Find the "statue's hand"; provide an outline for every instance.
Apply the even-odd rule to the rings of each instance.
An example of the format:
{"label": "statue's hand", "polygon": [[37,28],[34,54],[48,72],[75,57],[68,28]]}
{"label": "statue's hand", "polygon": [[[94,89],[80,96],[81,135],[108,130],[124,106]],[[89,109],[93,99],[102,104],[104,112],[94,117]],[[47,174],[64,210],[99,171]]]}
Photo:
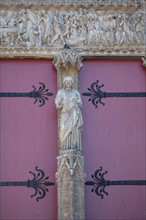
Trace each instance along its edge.
{"label": "statue's hand", "polygon": [[63,105],[63,98],[62,98],[58,101],[57,99],[56,104],[57,109],[61,109]]}

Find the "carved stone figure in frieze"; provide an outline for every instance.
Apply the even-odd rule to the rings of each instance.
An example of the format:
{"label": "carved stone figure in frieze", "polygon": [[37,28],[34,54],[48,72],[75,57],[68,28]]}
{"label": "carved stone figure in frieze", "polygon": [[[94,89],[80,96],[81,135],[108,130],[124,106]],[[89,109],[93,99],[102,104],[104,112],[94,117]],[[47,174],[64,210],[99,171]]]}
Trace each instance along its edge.
{"label": "carved stone figure in frieze", "polygon": [[44,35],[42,35],[42,45],[52,45],[53,28],[53,17],[51,12],[46,12],[46,14],[45,14],[43,19],[44,27]]}
{"label": "carved stone figure in frieze", "polygon": [[110,16],[111,15],[106,14],[103,19],[103,30],[102,43],[104,46],[108,46],[110,43],[110,36],[111,38],[110,33],[110,18],[109,20]]}
{"label": "carved stone figure in frieze", "polygon": [[144,15],[143,11],[130,12],[100,11],[94,11],[96,10],[88,11],[87,9],[83,9],[82,7],[77,10],[69,10],[63,11],[42,9],[38,10],[30,8],[22,8],[21,6],[20,10],[8,9],[2,9],[0,13],[0,18],[1,22],[0,27],[0,38],[2,47],[16,48],[19,47],[28,47],[29,49],[32,47],[39,49],[43,47],[45,48],[54,46],[64,46],[66,43],[70,46],[82,47],[91,46],[101,46],[105,48],[117,46],[118,47],[124,47],[129,45],[133,47],[140,46],[144,46]]}
{"label": "carved stone figure in frieze", "polygon": [[81,151],[81,133],[83,125],[82,115],[80,110],[82,103],[81,98],[79,92],[75,89],[74,88],[74,82],[72,77],[68,76],[65,76],[63,80],[63,87],[62,89],[58,91],[55,101],[56,107],[60,112],[60,128],[59,132],[60,138],[60,150],[72,150]]}
{"label": "carved stone figure in frieze", "polygon": [[9,46],[13,46],[15,45],[15,41],[17,37],[17,12],[15,11],[9,11],[5,12],[5,20],[7,24],[8,25],[3,28],[5,29],[2,29],[2,31],[4,34],[4,38],[3,40],[4,44],[8,42],[9,42]]}
{"label": "carved stone figure in frieze", "polygon": [[133,22],[134,28],[133,26],[134,32],[134,40],[137,44],[138,43],[144,42],[144,18],[142,14],[141,13],[134,16],[134,18],[135,18]]}
{"label": "carved stone figure in frieze", "polygon": [[130,22],[130,18],[127,14],[123,14],[123,18],[122,16],[123,22],[122,24],[123,28],[123,42],[126,43],[130,43],[132,39],[131,28],[130,29],[130,24],[129,20]]}
{"label": "carved stone figure in frieze", "polygon": [[0,23],[1,27],[6,27],[7,26],[7,22],[6,17],[7,17],[6,12],[5,10],[1,10],[0,12],[0,16],[1,18]]}
{"label": "carved stone figure in frieze", "polygon": [[64,13],[63,16],[62,24],[63,30],[63,36],[65,40],[68,40],[70,38],[70,34],[71,22],[71,18],[69,13],[67,12],[68,13]]}
{"label": "carved stone figure in frieze", "polygon": [[115,43],[115,37],[116,23],[115,15],[111,14],[109,14],[109,34],[108,38],[109,38],[110,45],[114,45]]}
{"label": "carved stone figure in frieze", "polygon": [[54,37],[52,41],[52,44],[56,42],[56,41],[60,43],[64,44],[64,40],[63,35],[61,29],[62,22],[60,20],[59,12],[56,10],[54,13],[53,20],[53,22],[54,26],[53,24],[54,30]]}
{"label": "carved stone figure in frieze", "polygon": [[39,33],[40,43],[41,46],[44,41],[45,27],[46,13],[46,11],[44,10],[42,10],[38,12],[38,22],[37,23],[40,35]]}

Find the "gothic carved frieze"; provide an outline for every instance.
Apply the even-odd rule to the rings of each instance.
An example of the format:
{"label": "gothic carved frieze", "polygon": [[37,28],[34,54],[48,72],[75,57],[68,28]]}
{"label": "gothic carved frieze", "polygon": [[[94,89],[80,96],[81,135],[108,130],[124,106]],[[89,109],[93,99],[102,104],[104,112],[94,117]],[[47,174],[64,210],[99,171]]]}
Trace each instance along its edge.
{"label": "gothic carved frieze", "polygon": [[[3,57],[7,56],[22,57],[53,57],[65,44],[81,53],[82,56],[99,56],[97,55],[110,56],[117,55],[121,56],[125,55],[144,56],[145,50],[145,34],[144,30],[145,22],[144,11],[143,7],[136,10],[124,10],[119,7],[119,10],[103,10],[102,6],[99,10],[95,10],[93,6],[92,10],[87,10],[84,6],[77,9],[64,10],[59,10],[53,6],[47,9],[41,6],[36,9],[33,4],[41,4],[42,1],[23,1],[15,1],[15,7],[5,7],[13,1],[5,1],[5,6],[2,1],[0,4],[2,6],[0,14],[1,23],[0,27],[1,53]],[[93,2],[99,4],[115,5],[119,4],[138,5],[139,7],[143,5],[143,1],[130,1],[126,0],[122,1],[117,0],[113,1],[110,0],[106,1],[83,1],[89,3]],[[69,1],[54,1],[64,4],[73,2],[68,0]],[[26,6],[21,3],[28,3],[32,2],[32,5]],[[51,0],[42,2],[51,4]],[[81,1],[78,1],[78,5]],[[76,0],[74,3],[77,4]]]}
{"label": "gothic carved frieze", "polygon": [[13,5],[17,4],[27,6],[35,5],[38,6],[45,6],[43,7],[54,5],[52,6],[56,5],[73,6],[87,6],[92,5],[95,7],[99,7],[103,6],[108,7],[108,6],[121,7],[128,7],[128,6],[132,7],[136,7],[138,8],[144,5],[144,0],[64,0],[66,1],[62,0],[13,0],[15,1],[9,0],[1,0],[1,4],[3,5],[7,4],[8,5]]}

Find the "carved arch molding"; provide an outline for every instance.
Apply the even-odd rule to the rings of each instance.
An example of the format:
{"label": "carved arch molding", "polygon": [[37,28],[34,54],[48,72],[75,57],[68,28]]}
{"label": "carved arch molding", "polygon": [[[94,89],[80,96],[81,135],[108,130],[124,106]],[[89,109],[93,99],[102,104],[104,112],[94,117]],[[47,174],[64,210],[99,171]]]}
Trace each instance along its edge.
{"label": "carved arch molding", "polygon": [[145,58],[146,56],[146,0],[42,0],[0,0],[0,6],[1,10],[0,15],[1,23],[0,27],[1,55],[2,58],[11,58],[15,57],[26,58],[52,58],[59,52],[64,50],[64,45],[76,50],[82,57],[131,57],[142,58],[144,66],[146,62]]}

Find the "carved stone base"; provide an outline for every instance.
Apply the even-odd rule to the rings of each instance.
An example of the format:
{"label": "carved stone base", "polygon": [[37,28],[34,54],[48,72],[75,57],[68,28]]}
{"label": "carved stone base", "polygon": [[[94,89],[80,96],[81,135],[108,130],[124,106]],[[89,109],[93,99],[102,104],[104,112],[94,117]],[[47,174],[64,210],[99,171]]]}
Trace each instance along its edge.
{"label": "carved stone base", "polygon": [[69,152],[65,151],[63,156],[63,152],[62,151],[62,155],[57,157],[58,163],[58,170],[56,174],[58,189],[58,220],[81,220],[85,219],[84,195],[84,185],[85,181],[84,166],[84,157],[79,155],[77,155],[72,152],[68,151]]}

